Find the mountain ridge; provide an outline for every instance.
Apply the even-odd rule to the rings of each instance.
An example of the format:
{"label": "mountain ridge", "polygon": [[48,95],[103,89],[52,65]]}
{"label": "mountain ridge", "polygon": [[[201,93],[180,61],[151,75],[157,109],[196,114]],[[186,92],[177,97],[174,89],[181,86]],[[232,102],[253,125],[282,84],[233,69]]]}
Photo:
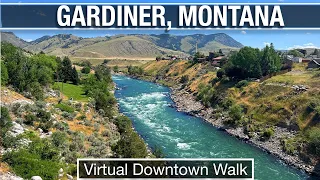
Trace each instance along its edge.
{"label": "mountain ridge", "polygon": [[32,41],[28,42],[18,37],[13,32],[1,32],[2,39],[19,47],[29,51],[37,53],[42,51],[48,54],[59,56],[72,56],[90,58],[107,58],[112,57],[137,58],[144,58],[148,57],[153,58],[157,56],[174,55],[182,55],[186,56],[195,53],[197,47],[202,53],[207,54],[211,51],[217,51],[220,49],[224,49],[229,51],[241,48],[243,45],[228,35],[223,33],[211,34],[207,35],[203,34],[183,35],[161,34],[121,34],[113,36],[110,36],[87,38],[80,37],[72,34],[57,34],[52,36],[46,35]]}

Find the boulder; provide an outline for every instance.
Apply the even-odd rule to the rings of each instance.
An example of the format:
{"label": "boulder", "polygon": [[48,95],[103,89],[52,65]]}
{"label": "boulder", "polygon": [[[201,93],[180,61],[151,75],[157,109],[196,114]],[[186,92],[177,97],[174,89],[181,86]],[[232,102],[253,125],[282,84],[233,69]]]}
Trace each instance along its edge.
{"label": "boulder", "polygon": [[24,132],[24,128],[19,124],[15,122],[12,122],[12,126],[13,125],[10,131],[11,135],[15,137],[23,133]]}
{"label": "boulder", "polygon": [[31,180],[41,180],[43,179],[39,176],[33,176],[32,175]]}
{"label": "boulder", "polygon": [[61,167],[59,170],[59,174],[63,173],[63,169]]}
{"label": "boulder", "polygon": [[66,175],[68,179],[69,180],[73,180],[73,176],[72,176],[68,174]]}

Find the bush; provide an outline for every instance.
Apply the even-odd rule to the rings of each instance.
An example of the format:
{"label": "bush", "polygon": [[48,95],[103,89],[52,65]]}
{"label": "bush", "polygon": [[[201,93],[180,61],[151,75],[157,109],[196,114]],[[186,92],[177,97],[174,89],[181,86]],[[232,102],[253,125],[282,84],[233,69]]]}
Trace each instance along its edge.
{"label": "bush", "polygon": [[221,79],[226,73],[224,69],[219,69],[217,72],[217,77]]}
{"label": "bush", "polygon": [[242,80],[238,82],[235,86],[235,87],[240,88],[247,86],[249,83],[247,80]]}
{"label": "bush", "polygon": [[1,109],[0,124],[0,131],[1,133],[5,133],[12,125],[12,121],[10,117],[8,109],[6,107],[2,107],[1,105]]}
{"label": "bush", "polygon": [[15,173],[23,178],[28,179],[35,175],[41,176],[45,180],[57,179],[58,171],[60,169],[61,165],[58,160],[58,156],[59,152],[46,140],[37,140],[39,141],[32,142],[27,149],[21,149],[17,151],[12,151],[5,154],[2,159],[4,162],[8,163]]}
{"label": "bush", "polygon": [[2,87],[3,86],[7,84],[8,82],[8,77],[9,79],[8,74],[7,68],[3,61],[1,61],[1,74],[0,79]]}
{"label": "bush", "polygon": [[189,76],[187,75],[183,75],[180,80],[181,81],[179,82],[184,84],[188,82],[189,80]]}
{"label": "bush", "polygon": [[119,67],[117,65],[113,67],[113,71],[116,73],[120,72],[119,71]]}
{"label": "bush", "polygon": [[40,83],[38,82],[33,82],[27,86],[27,89],[36,100],[40,100],[44,99],[44,97],[43,88],[42,88]]}
{"label": "bush", "polygon": [[121,137],[117,144],[113,149],[117,156],[121,158],[145,158],[147,155],[147,150],[143,140],[141,139],[137,133],[132,130],[130,130],[126,132],[122,134],[121,133]]}
{"label": "bush", "polygon": [[320,154],[320,128],[314,127],[310,129],[307,134],[308,138],[308,146],[310,151],[314,154],[319,156]]}
{"label": "bush", "polygon": [[296,151],[296,147],[297,145],[293,138],[289,139],[283,139],[281,142],[281,143],[283,147],[283,151],[290,155],[294,155],[294,154]]}
{"label": "bush", "polygon": [[73,113],[74,112],[74,108],[72,108],[72,107],[67,105],[63,103],[59,103],[61,104],[56,104],[55,107],[60,109],[61,110],[69,113]]}
{"label": "bush", "polygon": [[262,134],[262,138],[267,139],[268,139],[274,135],[274,129],[272,128],[266,128]]}
{"label": "bush", "polygon": [[25,115],[24,119],[25,117],[25,119],[24,123],[28,125],[33,125],[34,122],[39,121],[39,120],[35,115],[31,114],[26,114],[28,115]]}
{"label": "bush", "polygon": [[43,110],[39,110],[37,114],[37,117],[41,119],[42,122],[46,122],[50,120],[51,116],[51,113],[49,112],[47,112]]}
{"label": "bush", "polygon": [[229,111],[229,114],[232,119],[235,125],[236,124],[241,120],[243,116],[243,108],[240,106],[235,104],[233,105],[232,105]]}
{"label": "bush", "polygon": [[86,66],[81,69],[81,73],[88,74],[89,74],[91,70],[90,67]]}
{"label": "bush", "polygon": [[59,147],[63,147],[64,144],[67,140],[67,134],[65,132],[57,131],[53,133],[52,136],[52,141],[54,146]]}
{"label": "bush", "polygon": [[132,128],[132,123],[130,119],[128,117],[124,116],[118,116],[116,119],[115,124],[116,124],[118,128],[120,133],[123,133],[127,131]]}

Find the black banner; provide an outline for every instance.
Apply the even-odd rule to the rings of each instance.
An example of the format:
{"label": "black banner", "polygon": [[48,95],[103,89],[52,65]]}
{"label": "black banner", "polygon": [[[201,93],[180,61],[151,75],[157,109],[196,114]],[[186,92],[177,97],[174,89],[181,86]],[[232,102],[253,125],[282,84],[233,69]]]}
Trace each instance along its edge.
{"label": "black banner", "polygon": [[78,159],[78,179],[84,178],[88,179],[93,178],[228,178],[253,179],[254,174],[253,169],[253,160],[243,159],[171,159],[110,159],[106,160],[92,159]]}

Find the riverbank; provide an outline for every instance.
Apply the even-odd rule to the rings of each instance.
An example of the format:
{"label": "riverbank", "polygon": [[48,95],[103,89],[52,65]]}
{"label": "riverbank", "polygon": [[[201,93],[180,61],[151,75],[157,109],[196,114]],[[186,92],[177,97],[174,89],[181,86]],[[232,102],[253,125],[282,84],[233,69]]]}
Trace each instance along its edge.
{"label": "riverbank", "polygon": [[259,140],[258,135],[253,138],[249,138],[244,132],[244,128],[240,127],[232,128],[234,127],[226,126],[223,122],[229,118],[222,113],[219,118],[214,117],[213,114],[215,110],[212,108],[207,108],[200,103],[193,95],[177,86],[175,87],[170,87],[171,91],[171,99],[175,102],[175,106],[178,111],[184,112],[190,115],[198,117],[218,128],[225,131],[226,133],[239,139],[245,142],[255,146],[268,153],[273,155],[281,160],[285,163],[289,165],[302,170],[310,174],[320,176],[320,172],[319,169],[316,169],[315,166],[309,165],[302,161],[302,159],[297,155],[292,156],[283,152],[281,144],[281,138],[285,136],[288,137],[292,137],[298,133],[295,131],[289,131],[285,128],[275,127],[274,134],[269,140],[263,141]]}
{"label": "riverbank", "polygon": [[[207,108],[200,102],[196,100],[196,97],[189,92],[180,87],[182,86],[179,82],[176,86],[170,87],[171,91],[170,95],[175,104],[174,107],[178,111],[183,112],[189,115],[193,116],[198,117],[209,123],[215,127],[224,131],[229,135],[233,136],[244,142],[252,145],[260,149],[265,152],[274,156],[279,159],[286,164],[296,168],[304,171],[309,174],[313,174],[320,177],[320,170],[314,166],[311,165],[304,162],[301,157],[296,154],[294,155],[290,155],[284,152],[282,149],[281,139],[284,137],[290,138],[296,136],[298,132],[294,130],[290,131],[286,128],[276,127],[274,129],[274,135],[269,139],[265,141],[260,140],[257,132],[254,137],[249,138],[247,134],[244,133],[244,127],[231,127],[224,124],[224,122],[228,120],[228,114],[222,112],[214,113],[215,109],[211,108]],[[154,78],[148,77],[130,76],[130,77],[147,81],[150,81],[155,83],[162,84]],[[219,113],[219,116],[215,115]]]}

